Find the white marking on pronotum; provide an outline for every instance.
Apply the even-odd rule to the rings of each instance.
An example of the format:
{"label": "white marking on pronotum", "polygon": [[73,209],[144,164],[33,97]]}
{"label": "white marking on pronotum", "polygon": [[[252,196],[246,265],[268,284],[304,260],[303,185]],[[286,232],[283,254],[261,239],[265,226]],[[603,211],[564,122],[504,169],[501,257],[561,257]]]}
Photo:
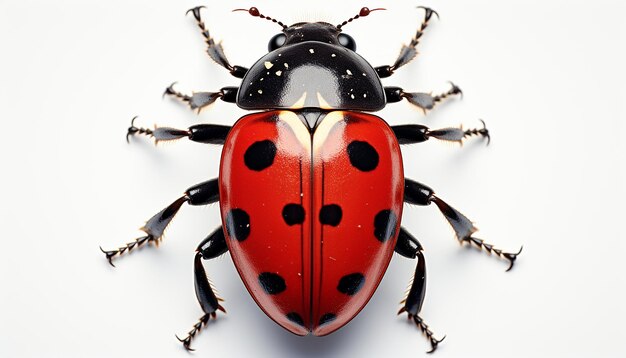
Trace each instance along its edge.
{"label": "white marking on pronotum", "polygon": [[284,63],[284,67],[286,68],[290,68],[289,67],[288,63]]}
{"label": "white marking on pronotum", "polygon": [[279,70],[274,73],[278,76],[281,76],[282,75],[282,71]]}
{"label": "white marking on pronotum", "polygon": [[353,99],[355,99],[355,98],[354,94],[352,94],[349,96]]}
{"label": "white marking on pronotum", "polygon": [[363,97],[366,98],[367,96],[366,92],[365,94],[364,92]]}
{"label": "white marking on pronotum", "polygon": [[307,94],[305,91],[302,96],[292,105],[288,108],[295,109],[299,109],[304,107],[305,102]]}
{"label": "white marking on pronotum", "polygon": [[264,65],[266,69],[269,69],[274,66],[273,65],[271,62],[267,61],[266,62],[265,60]]}
{"label": "white marking on pronotum", "polygon": [[334,54],[331,54],[331,57],[336,57],[336,54],[332,53]]}
{"label": "white marking on pronotum", "polygon": [[366,73],[362,73],[362,74],[365,78],[367,76]]}
{"label": "white marking on pronotum", "polygon": [[330,109],[332,108],[329,103],[325,100],[319,92],[316,93],[318,102],[320,106],[320,108],[325,109]]}
{"label": "white marking on pronotum", "polygon": [[257,92],[260,94],[264,93],[263,92],[260,88]]}
{"label": "white marking on pronotum", "polygon": [[314,53],[314,49],[310,48],[312,49],[309,49],[309,51],[312,55]]}
{"label": "white marking on pronotum", "polygon": [[352,75],[352,72],[348,69],[347,68],[346,72],[348,75]]}

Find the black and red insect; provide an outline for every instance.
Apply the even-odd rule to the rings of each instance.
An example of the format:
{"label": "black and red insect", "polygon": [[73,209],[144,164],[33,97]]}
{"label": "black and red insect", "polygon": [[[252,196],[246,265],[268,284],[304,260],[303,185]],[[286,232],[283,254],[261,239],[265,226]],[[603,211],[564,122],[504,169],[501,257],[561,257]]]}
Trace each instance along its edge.
{"label": "black and red insect", "polygon": [[441,199],[427,186],[404,177],[400,145],[424,142],[431,138],[459,143],[472,134],[490,139],[487,128],[464,130],[457,128],[431,129],[419,124],[390,126],[381,118],[370,113],[405,99],[426,112],[448,97],[461,94],[457,85],[439,95],[403,91],[402,87],[383,87],[381,78],[389,77],[415,57],[418,43],[435,11],[424,7],[424,20],[409,44],[404,46],[393,65],[373,67],[357,53],[354,38],[342,32],[345,25],[378,9],[362,8],[357,15],[338,25],[323,22],[297,23],[290,26],[264,15],[255,7],[243,11],[278,24],[283,30],[269,41],[269,52],[249,68],[230,65],[220,44],[215,42],[201,19],[201,6],[188,11],[195,17],[208,46],[208,55],[242,81],[240,87],[225,87],[217,92],[195,92],[192,96],[181,94],[170,85],[164,93],[178,98],[197,111],[220,99],[254,112],[239,119],[232,127],[209,124],[196,125],[184,130],[161,127],[152,130],[131,125],[127,135],[145,134],[160,142],[184,138],[197,142],[223,145],[219,177],[191,187],[178,199],[147,221],[143,229],[145,235],[115,250],[103,251],[110,263],[113,258],[145,243],[160,240],[166,227],[183,204],[202,205],[219,202],[223,224],[198,245],[194,260],[196,295],[204,314],[182,342],[188,350],[192,339],[217,311],[224,311],[207,278],[202,262],[229,252],[246,287],[261,309],[278,324],[296,335],[327,335],[347,324],[367,303],[379,284],[394,252],[417,261],[414,280],[399,313],[406,312],[428,339],[433,352],[440,342],[419,315],[425,295],[426,269],[421,243],[401,226],[403,204],[436,205],[453,228],[459,241],[472,244],[509,261],[512,268],[518,253],[507,253],[473,236],[476,229],[470,220]]}

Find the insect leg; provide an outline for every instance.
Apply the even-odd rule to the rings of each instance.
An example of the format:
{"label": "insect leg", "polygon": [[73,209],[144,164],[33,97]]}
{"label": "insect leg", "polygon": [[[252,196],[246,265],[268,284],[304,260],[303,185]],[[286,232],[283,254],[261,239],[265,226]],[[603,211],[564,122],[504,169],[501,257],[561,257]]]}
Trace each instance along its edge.
{"label": "insect leg", "polygon": [[207,323],[211,318],[215,318],[218,310],[226,313],[225,309],[219,303],[222,299],[217,297],[202,264],[202,259],[207,260],[215,258],[220,256],[228,251],[222,227],[221,226],[202,241],[196,250],[194,261],[194,281],[196,296],[204,314],[192,328],[184,339],[182,339],[176,336],[187,350],[194,351],[190,346],[192,340]]}
{"label": "insect leg", "polygon": [[191,12],[192,13],[203,36],[207,45],[207,53],[217,64],[227,69],[234,77],[243,78],[248,69],[241,66],[234,66],[230,64],[224,52],[221,42],[216,44],[205,25],[201,17],[200,10],[205,6],[198,6],[187,11],[187,14]]}
{"label": "insect leg", "polygon": [[222,88],[217,92],[195,92],[190,96],[177,91],[172,87],[176,84],[174,82],[164,90],[164,95],[172,96],[187,104],[192,110],[197,110],[199,112],[205,107],[214,103],[218,98],[229,103],[236,103],[236,99],[238,88],[231,86]]}
{"label": "insect leg", "polygon": [[422,109],[424,113],[433,109],[435,105],[448,98],[455,95],[462,95],[461,89],[453,83],[450,82],[451,88],[447,91],[437,95],[432,95],[431,93],[411,92],[405,92],[401,87],[386,87],[384,88],[387,100],[387,103],[393,103],[401,101],[403,99],[407,99],[412,104]]}
{"label": "insect leg", "polygon": [[415,35],[411,40],[408,46],[403,44],[399,55],[393,65],[380,66],[375,68],[380,78],[385,78],[391,76],[397,69],[413,60],[417,56],[417,52],[416,48],[433,14],[439,17],[439,15],[432,9],[424,7],[417,7],[425,10],[425,13],[423,21],[421,25],[418,29]]}
{"label": "insect leg", "polygon": [[416,124],[412,125],[399,125],[391,127],[395,134],[399,144],[409,144],[420,143],[432,138],[434,138],[445,141],[456,142],[463,144],[463,140],[474,135],[487,138],[487,145],[490,141],[490,136],[489,131],[486,127],[484,121],[481,120],[483,124],[483,128],[474,128],[465,130],[461,127],[457,128],[445,128],[432,130],[425,126]]}
{"label": "insect leg", "polygon": [[140,247],[147,242],[151,242],[158,243],[167,227],[185,202],[193,206],[204,205],[217,202],[219,199],[218,179],[213,179],[193,186],[187,189],[183,195],[177,199],[164,209],[149,219],[141,229],[146,234],[114,250],[104,250],[100,248],[105,255],[110,264],[114,266],[111,260],[115,257],[131,251],[136,247]]}
{"label": "insect leg", "polygon": [[425,185],[409,179],[405,179],[405,185],[404,202],[424,206],[434,203],[438,208],[452,227],[458,240],[463,243],[467,243],[472,244],[479,249],[483,249],[487,252],[509,261],[508,271],[512,268],[518,255],[522,252],[522,248],[516,253],[505,252],[482,240],[473,236],[478,230],[470,220],[464,215],[449,205],[437,196],[431,188]]}
{"label": "insect leg", "polygon": [[229,132],[232,127],[228,126],[208,124],[202,124],[194,125],[186,129],[179,129],[167,127],[158,127],[155,125],[154,129],[139,127],[137,127],[133,124],[136,117],[131,121],[131,125],[128,129],[126,137],[128,142],[131,135],[142,134],[154,138],[156,144],[162,141],[171,141],[186,137],[190,140],[195,142],[207,144],[223,144]]}
{"label": "insect leg", "polygon": [[413,281],[406,297],[401,303],[403,305],[398,314],[407,313],[409,320],[413,320],[416,325],[427,338],[431,345],[431,350],[427,353],[431,353],[436,350],[439,343],[445,339],[445,336],[439,340],[435,339],[433,333],[429,327],[419,315],[421,310],[425,295],[426,281],[426,267],[421,245],[418,240],[401,227],[395,249],[396,252],[405,257],[412,259],[418,259]]}

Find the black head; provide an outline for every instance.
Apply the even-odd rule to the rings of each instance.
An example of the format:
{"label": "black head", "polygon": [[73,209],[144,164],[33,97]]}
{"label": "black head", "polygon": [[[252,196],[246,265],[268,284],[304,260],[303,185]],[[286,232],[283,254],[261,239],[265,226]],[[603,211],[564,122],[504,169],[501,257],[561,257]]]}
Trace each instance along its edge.
{"label": "black head", "polygon": [[289,109],[312,108],[374,111],[382,109],[385,104],[384,89],[374,68],[356,52],[356,43],[352,37],[342,32],[342,27],[357,18],[368,15],[372,10],[365,8],[356,16],[338,25],[322,22],[307,23],[303,22],[287,26],[281,22],[261,14],[256,8],[251,8],[248,13],[278,23],[283,29],[282,33],[277,34],[269,41],[268,48],[270,52],[256,62],[245,75],[238,93],[237,103],[243,109]]}

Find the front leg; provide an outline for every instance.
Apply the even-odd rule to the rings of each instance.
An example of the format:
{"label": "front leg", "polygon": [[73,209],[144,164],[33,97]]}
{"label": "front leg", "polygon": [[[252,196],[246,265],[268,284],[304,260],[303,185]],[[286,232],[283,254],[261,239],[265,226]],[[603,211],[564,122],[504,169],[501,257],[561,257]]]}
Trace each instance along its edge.
{"label": "front leg", "polygon": [[221,88],[218,92],[193,92],[191,96],[177,91],[174,88],[175,83],[173,83],[164,90],[164,96],[167,95],[174,97],[187,104],[192,110],[197,110],[199,114],[203,108],[214,103],[218,98],[227,103],[236,103],[236,99],[238,90],[238,87],[229,86]]}
{"label": "front leg", "polygon": [[216,44],[202,20],[200,10],[205,6],[198,6],[187,11],[187,14],[191,12],[196,20],[197,24],[201,31],[207,45],[207,53],[217,64],[227,69],[234,77],[243,78],[248,70],[247,68],[240,66],[234,66],[230,64],[224,52],[221,42]]}
{"label": "front leg", "polygon": [[439,15],[432,9],[425,7],[417,7],[425,10],[425,14],[423,22],[410,42],[409,45],[403,45],[399,55],[393,65],[381,66],[375,68],[380,78],[385,78],[390,76],[400,67],[408,63],[417,56],[417,50],[416,48],[433,14],[439,17]]}
{"label": "front leg", "polygon": [[396,252],[405,257],[412,259],[418,259],[412,284],[406,298],[401,302],[403,305],[398,314],[407,313],[409,320],[412,320],[427,338],[431,345],[431,350],[426,353],[433,353],[437,348],[439,343],[445,339],[445,336],[437,341],[429,327],[419,315],[421,310],[425,295],[426,281],[426,267],[421,245],[418,240],[401,227],[395,249]]}
{"label": "front leg", "polygon": [[401,101],[403,99],[407,99],[412,104],[423,110],[424,114],[429,110],[433,109],[435,105],[452,96],[458,95],[462,96],[462,92],[460,88],[453,83],[450,82],[451,88],[447,91],[437,95],[432,95],[432,93],[410,92],[406,92],[400,87],[384,87],[387,103],[393,103]]}

